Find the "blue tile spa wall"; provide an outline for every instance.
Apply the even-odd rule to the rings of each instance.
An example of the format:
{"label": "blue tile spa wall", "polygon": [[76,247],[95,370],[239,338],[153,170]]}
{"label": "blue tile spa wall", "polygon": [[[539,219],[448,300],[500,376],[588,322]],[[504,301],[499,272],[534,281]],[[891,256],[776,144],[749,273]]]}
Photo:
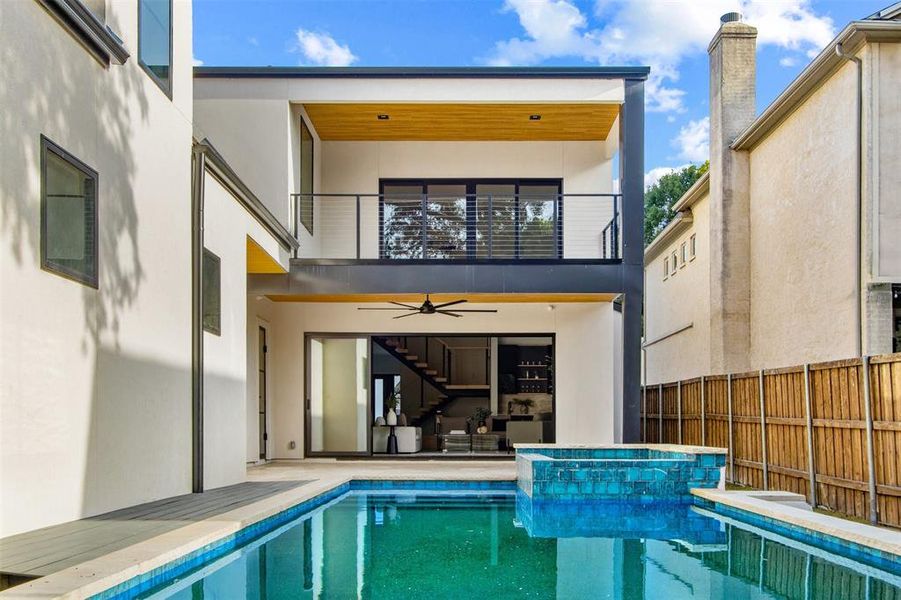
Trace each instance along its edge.
{"label": "blue tile spa wall", "polygon": [[725,453],[703,454],[640,448],[569,449],[557,447],[548,449],[517,449],[517,486],[528,496],[535,499],[579,500],[588,499],[607,499],[651,502],[663,498],[670,500],[689,501],[691,488],[715,488],[719,486],[725,461]]}

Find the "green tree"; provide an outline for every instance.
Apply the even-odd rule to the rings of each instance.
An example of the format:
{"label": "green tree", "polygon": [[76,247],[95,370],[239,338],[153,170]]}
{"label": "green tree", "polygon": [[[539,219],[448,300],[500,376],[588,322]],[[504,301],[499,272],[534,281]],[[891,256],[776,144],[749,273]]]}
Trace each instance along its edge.
{"label": "green tree", "polygon": [[709,160],[700,166],[690,165],[680,170],[664,175],[653,185],[646,190],[644,198],[645,206],[644,235],[645,246],[649,245],[653,240],[669,223],[675,216],[673,206],[682,196],[709,168]]}

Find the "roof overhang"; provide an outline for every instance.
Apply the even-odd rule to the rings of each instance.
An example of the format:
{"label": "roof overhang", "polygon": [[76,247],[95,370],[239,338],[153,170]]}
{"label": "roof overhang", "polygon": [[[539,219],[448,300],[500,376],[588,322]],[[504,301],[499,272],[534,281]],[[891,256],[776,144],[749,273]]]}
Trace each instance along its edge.
{"label": "roof overhang", "polygon": [[735,150],[750,150],[760,142],[783,121],[847,61],[835,53],[836,45],[841,44],[845,52],[857,53],[863,45],[869,42],[901,42],[901,21],[881,20],[852,21],[842,31],[760,115],[730,146]]}
{"label": "roof overhang", "polygon": [[649,263],[664,251],[668,247],[670,243],[688,229],[693,221],[693,217],[690,212],[679,212],[667,226],[661,232],[645,250],[645,266]]}

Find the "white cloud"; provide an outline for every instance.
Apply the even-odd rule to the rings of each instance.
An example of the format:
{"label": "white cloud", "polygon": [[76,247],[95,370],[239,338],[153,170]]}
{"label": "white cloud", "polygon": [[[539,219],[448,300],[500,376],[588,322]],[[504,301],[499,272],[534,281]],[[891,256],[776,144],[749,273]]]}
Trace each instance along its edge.
{"label": "white cloud", "polygon": [[339,44],[330,34],[315,32],[299,28],[296,32],[297,42],[297,50],[301,52],[308,62],[320,66],[347,66],[355,62],[357,58],[351,51],[348,46]]}
{"label": "white cloud", "polygon": [[672,141],[672,145],[678,149],[680,158],[696,163],[706,161],[709,157],[709,116],[698,120],[692,120],[687,124],[682,127],[677,135]]}
{"label": "white cloud", "polygon": [[192,65],[196,67],[204,65],[204,61],[199,59],[195,57],[192,57]]}
{"label": "white cloud", "polygon": [[524,65],[538,63],[548,59],[572,57],[600,64],[647,64],[653,69],[646,87],[647,110],[659,112],[683,112],[685,91],[675,86],[679,79],[679,65],[686,56],[704,51],[718,28],[720,15],[735,10],[744,13],[746,22],[758,28],[758,44],[816,53],[830,41],[834,34],[832,19],[813,12],[809,0],[696,0],[680,2],[669,0],[596,0],[594,17],[603,23],[592,29],[586,15],[570,0],[505,0],[504,9],[517,14],[525,35],[498,42],[488,63],[498,65]]}
{"label": "white cloud", "polygon": [[673,167],[656,167],[644,174],[644,185],[646,189],[657,183],[663,176],[683,169],[691,165],[689,163]]}
{"label": "white cloud", "polygon": [[792,67],[796,66],[798,62],[796,58],[788,56],[779,59],[779,65],[783,67]]}

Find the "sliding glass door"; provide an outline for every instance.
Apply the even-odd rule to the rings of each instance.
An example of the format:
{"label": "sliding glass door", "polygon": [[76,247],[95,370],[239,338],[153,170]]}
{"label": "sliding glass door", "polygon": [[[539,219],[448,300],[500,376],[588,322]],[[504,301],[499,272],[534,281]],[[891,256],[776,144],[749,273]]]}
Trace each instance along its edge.
{"label": "sliding glass door", "polygon": [[477,259],[553,259],[562,257],[562,209],[561,182],[557,180],[398,180],[382,181],[380,211],[380,257],[384,259],[411,259],[454,260]]}
{"label": "sliding glass door", "polygon": [[369,337],[343,336],[307,336],[307,347],[306,452],[311,455],[367,454],[369,450],[370,421],[369,416],[370,386]]}

